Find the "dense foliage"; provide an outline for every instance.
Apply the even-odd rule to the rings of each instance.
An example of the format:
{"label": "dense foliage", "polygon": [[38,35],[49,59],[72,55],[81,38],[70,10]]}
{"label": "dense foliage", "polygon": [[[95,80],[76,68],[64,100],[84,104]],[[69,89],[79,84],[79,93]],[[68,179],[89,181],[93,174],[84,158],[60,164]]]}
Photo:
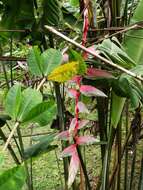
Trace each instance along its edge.
{"label": "dense foliage", "polygon": [[[142,116],[143,92],[142,81],[143,69],[142,65],[143,55],[143,40],[142,19],[143,1],[121,0],[110,1],[106,0],[65,0],[61,1],[57,0],[0,0],[0,58],[1,64],[0,77],[1,79],[0,84],[1,90],[4,94],[1,99],[2,105],[2,110],[0,114],[0,136],[4,143],[4,145],[0,153],[0,167],[4,166],[6,150],[8,150],[16,165],[0,173],[0,190],[15,190],[26,189],[33,190],[33,160],[48,152],[53,151],[61,147],[61,152],[59,156],[63,161],[63,175],[60,170],[58,158],[57,159],[61,184],[59,188],[67,190],[68,189],[94,189],[98,190],[143,189],[143,151],[138,156],[138,151],[142,145]],[[101,148],[97,156],[101,158],[100,169],[98,176],[91,176],[88,167],[89,160],[85,155],[91,145],[94,150],[97,146]],[[49,135],[45,134],[39,138],[36,143],[32,143],[32,134],[35,128],[45,127],[47,131],[52,131]],[[28,148],[23,139],[23,129],[28,131],[30,127],[31,131],[31,143]],[[139,160],[141,168],[136,177],[136,165]],[[97,178],[96,183],[91,183],[95,177]],[[10,131],[5,130],[6,125]],[[14,143],[10,142],[14,139]]]}

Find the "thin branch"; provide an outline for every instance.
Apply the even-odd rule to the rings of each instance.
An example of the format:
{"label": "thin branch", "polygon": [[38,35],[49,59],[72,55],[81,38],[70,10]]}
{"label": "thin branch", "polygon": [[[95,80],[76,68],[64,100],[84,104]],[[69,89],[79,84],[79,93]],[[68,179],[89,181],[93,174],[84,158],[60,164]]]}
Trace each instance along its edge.
{"label": "thin branch", "polygon": [[31,30],[25,29],[1,29],[0,32],[16,32],[20,33],[31,32]]}
{"label": "thin branch", "polygon": [[137,75],[131,71],[124,68],[118,65],[117,65],[111,61],[110,61],[98,54],[98,53],[91,50],[81,45],[75,41],[71,39],[59,32],[55,29],[54,28],[49,26],[45,26],[45,28],[49,30],[51,32],[57,35],[58,36],[59,36],[72,44],[86,52],[94,56],[102,61],[107,64],[127,74],[143,82],[143,78],[141,76]]}
{"label": "thin branch", "polygon": [[26,61],[26,58],[25,57],[21,58],[21,57],[7,56],[0,56],[0,61]]}
{"label": "thin branch", "polygon": [[11,132],[7,140],[3,149],[4,152],[7,148],[14,134],[14,133],[18,127],[19,126],[19,122],[16,122],[14,127]]}
{"label": "thin branch", "polygon": [[40,83],[37,88],[37,91],[39,91],[45,82],[46,81],[46,77],[44,77]]}
{"label": "thin branch", "polygon": [[136,23],[135,25],[133,25],[124,29],[110,35],[106,37],[106,36],[103,38],[98,40],[98,43],[102,42],[104,39],[107,39],[117,35],[120,34],[127,32],[127,31],[135,29],[140,28]]}

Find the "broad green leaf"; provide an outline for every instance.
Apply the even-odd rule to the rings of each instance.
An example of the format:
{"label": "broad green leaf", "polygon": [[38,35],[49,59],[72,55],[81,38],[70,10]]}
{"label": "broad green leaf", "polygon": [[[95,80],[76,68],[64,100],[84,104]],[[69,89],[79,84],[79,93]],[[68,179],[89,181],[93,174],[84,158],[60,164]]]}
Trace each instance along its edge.
{"label": "broad green leaf", "polygon": [[[2,6],[3,4],[3,10],[2,8],[1,15],[0,28],[5,29],[10,29],[14,27],[16,29],[31,29],[33,24],[34,24],[35,20],[34,11],[33,1],[25,0],[0,0]],[[22,37],[26,36],[21,33],[13,33],[13,36],[17,35]],[[10,31],[7,35],[11,35]]]}
{"label": "broad green leaf", "polygon": [[[142,39],[143,34],[143,30],[141,29],[132,29],[134,30],[129,30],[129,31],[125,33],[124,43],[124,47],[126,50],[126,51],[130,57],[134,60],[136,64],[143,64],[143,37]],[[129,24],[133,24],[136,23],[140,25],[143,20],[143,13],[142,15],[143,7],[143,0],[139,1],[138,5],[131,20],[131,23]]]}
{"label": "broad green leaf", "polygon": [[132,68],[132,66],[136,66],[135,65],[134,61],[130,58],[123,48],[119,43],[116,38],[113,38],[112,41],[109,39],[105,39],[102,43],[97,46],[97,49],[101,51],[107,58],[112,60],[113,62],[117,63],[122,66],[128,68]]}
{"label": "broad green leaf", "polygon": [[61,52],[55,49],[51,49],[53,48],[49,49],[42,53],[41,58],[42,56],[43,66],[43,72],[45,76],[46,76],[52,72],[55,68],[61,64],[62,60],[62,56]]}
{"label": "broad green leaf", "polygon": [[29,88],[25,89],[22,93],[21,103],[20,106],[18,116],[18,121],[22,122],[23,121],[23,117],[24,119],[26,114],[27,115],[28,112],[39,103],[43,102],[42,101],[42,96],[40,92],[36,90]]}
{"label": "broad green leaf", "polygon": [[27,148],[24,152],[24,158],[26,159],[30,159],[28,158],[39,156],[40,154],[48,152],[53,150],[58,147],[56,146],[58,145],[50,145],[50,142],[51,144],[54,140],[55,134],[51,134],[53,135],[47,135],[43,137],[40,138],[40,142],[31,146],[32,147]]}
{"label": "broad green leaf", "polygon": [[48,77],[48,80],[59,82],[65,82],[69,80],[73,77],[78,74],[79,66],[79,62],[73,61],[74,62],[70,62],[66,64],[64,64],[59,66],[50,73]]}
{"label": "broad green leaf", "polygon": [[22,188],[24,184],[26,179],[26,175],[25,170],[23,166],[19,166],[15,167],[4,172],[0,175],[0,190],[22,190]]}
{"label": "broad green leaf", "polygon": [[48,101],[50,102],[43,102],[38,104],[30,110],[26,114],[22,121],[25,122],[33,121],[34,122],[39,123],[40,126],[44,126],[50,123],[56,116],[56,104],[52,101]]}
{"label": "broad green leaf", "polygon": [[58,26],[60,22],[61,18],[61,9],[60,4],[58,0],[43,0],[43,15],[41,20],[41,24],[42,22],[43,26],[46,25]]}
{"label": "broad green leaf", "polygon": [[6,111],[12,118],[12,119],[16,120],[19,110],[21,101],[21,85],[19,84],[17,84],[13,86],[9,91],[6,98],[5,107]]}
{"label": "broad green leaf", "polygon": [[70,4],[73,6],[79,6],[79,0],[70,0]]}
{"label": "broad green leaf", "polygon": [[36,46],[32,48],[31,48],[28,55],[27,60],[27,61],[29,68],[30,72],[34,75],[38,76],[42,76],[43,72],[42,65],[42,61],[40,51],[38,47]]}
{"label": "broad green leaf", "polygon": [[[143,41],[142,37],[143,35],[143,30],[137,29],[139,30],[134,29],[134,30],[127,31],[125,35],[123,47],[124,47],[127,53],[134,61],[136,65],[142,64],[143,62]],[[111,117],[114,127],[116,127],[120,119],[122,111],[121,109],[124,107],[125,99],[119,98],[118,96],[118,101],[113,97],[114,106],[113,104],[112,106]],[[143,0],[141,0],[138,4],[138,5],[131,20],[131,24],[138,23],[139,25],[141,21],[142,23],[143,17],[142,11],[143,9]],[[139,101],[140,101],[137,92],[133,91],[133,94],[131,94],[131,100],[133,104],[137,106]],[[132,71],[135,72],[137,71],[133,71],[134,69],[133,67]],[[139,72],[138,70],[137,75]]]}
{"label": "broad green leaf", "polygon": [[116,128],[121,116],[121,115],[124,105],[126,99],[124,98],[122,98],[118,96],[114,93],[112,95],[112,101],[111,116],[111,126]]}

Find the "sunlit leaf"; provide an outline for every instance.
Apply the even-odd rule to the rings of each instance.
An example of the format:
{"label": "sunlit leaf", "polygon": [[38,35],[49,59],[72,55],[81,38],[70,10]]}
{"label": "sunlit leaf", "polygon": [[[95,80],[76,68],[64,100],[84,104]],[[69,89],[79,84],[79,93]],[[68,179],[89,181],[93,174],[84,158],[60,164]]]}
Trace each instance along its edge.
{"label": "sunlit leaf", "polygon": [[91,97],[92,96],[107,97],[103,92],[96,88],[92,86],[88,85],[81,85],[80,90],[80,91],[83,95]]}
{"label": "sunlit leaf", "polygon": [[89,122],[89,120],[80,120],[78,124],[78,129],[81,129],[86,126]]}
{"label": "sunlit leaf", "polygon": [[76,144],[73,144],[64,149],[61,155],[61,157],[65,157],[72,156],[76,151]]}
{"label": "sunlit leaf", "polygon": [[73,133],[74,130],[76,125],[77,119],[75,118],[73,118],[70,124],[69,131],[69,133]]}
{"label": "sunlit leaf", "polygon": [[22,95],[21,102],[18,114],[18,120],[21,121],[22,121],[25,116],[31,109],[39,103],[42,102],[42,96],[40,92],[36,90],[29,88],[25,89],[22,93]]}
{"label": "sunlit leaf", "polygon": [[60,140],[69,140],[70,135],[68,130],[60,132],[58,135],[56,135],[55,139]]}
{"label": "sunlit leaf", "polygon": [[70,188],[75,179],[76,176],[79,168],[79,163],[80,163],[77,152],[74,152],[72,155],[69,168],[69,172],[68,183],[68,187]]}
{"label": "sunlit leaf", "polygon": [[85,145],[92,144],[96,142],[98,142],[100,141],[91,136],[80,136],[76,138],[76,143],[79,145]]}
{"label": "sunlit leaf", "polygon": [[45,51],[41,54],[42,65],[43,67],[42,69],[45,76],[47,76],[49,74],[57,67],[62,63],[62,56],[61,52],[55,49],[49,48],[51,49],[49,49]]}
{"label": "sunlit leaf", "polygon": [[86,106],[83,102],[78,102],[77,106],[79,111],[79,113],[89,113],[89,111]]}
{"label": "sunlit leaf", "polygon": [[49,124],[56,116],[56,105],[53,101],[49,101],[47,102],[43,102],[38,104],[34,107],[28,112],[27,112],[23,118],[22,122],[29,122],[31,121],[36,122],[43,126]]}
{"label": "sunlit leaf", "polygon": [[86,77],[90,78],[89,79],[104,78],[113,78],[113,74],[112,76],[108,71],[100,69],[92,68],[88,68],[87,70]]}
{"label": "sunlit leaf", "polygon": [[79,94],[79,92],[75,89],[68,89],[68,95],[72,98],[76,98]]}
{"label": "sunlit leaf", "polygon": [[12,87],[10,89],[7,95],[5,105],[6,112],[15,120],[16,120],[19,110],[21,101],[21,85],[19,84],[17,84]]}
{"label": "sunlit leaf", "polygon": [[34,46],[34,47],[30,49],[27,59],[27,61],[29,68],[30,72],[34,75],[38,76],[42,76],[43,72],[42,66],[43,62],[42,64],[41,54],[39,48],[36,46]]}
{"label": "sunlit leaf", "polygon": [[77,61],[73,62],[70,62],[66,64],[61,65],[55,69],[49,74],[48,79],[49,80],[50,80],[58,82],[65,82],[71,79],[71,78],[77,74],[78,74],[79,64],[79,62],[75,62]]}

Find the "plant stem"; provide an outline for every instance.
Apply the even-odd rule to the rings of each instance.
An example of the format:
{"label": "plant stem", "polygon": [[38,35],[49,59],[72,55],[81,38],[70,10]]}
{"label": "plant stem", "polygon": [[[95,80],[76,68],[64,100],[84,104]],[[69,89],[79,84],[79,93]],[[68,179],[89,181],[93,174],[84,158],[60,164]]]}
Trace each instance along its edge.
{"label": "plant stem", "polygon": [[111,156],[112,146],[114,141],[115,133],[116,132],[115,128],[111,126],[109,133],[108,142],[108,143],[106,147],[106,151],[105,153],[103,166],[102,173],[102,185],[101,183],[102,188],[100,189],[105,190],[109,189],[109,172],[110,162]]}
{"label": "plant stem", "polygon": [[9,90],[10,87],[8,79],[6,70],[5,65],[6,64],[2,63],[2,66],[4,74],[7,87]]}
{"label": "plant stem", "polygon": [[140,176],[139,181],[138,190],[142,190],[143,188],[143,152],[142,155],[141,163],[140,172]]}
{"label": "plant stem", "polygon": [[[7,147],[13,159],[18,166],[20,163],[20,162],[13,149],[9,143],[8,146],[9,147]],[[1,128],[0,129],[0,135],[4,142],[8,141],[7,140],[7,139]]]}
{"label": "plant stem", "polygon": [[[125,161],[124,176],[124,190],[127,190],[128,188],[128,148],[126,145],[125,152]],[[127,139],[128,131],[129,117],[129,104],[127,100],[126,107],[126,111],[125,109],[126,113],[126,137]]]}
{"label": "plant stem", "polygon": [[[124,153],[126,149],[127,144],[131,135],[131,131],[129,131],[124,144],[121,152],[121,160],[123,157]],[[110,188],[114,180],[114,177],[118,169],[119,165],[118,163],[117,163],[111,176],[109,186]]]}
{"label": "plant stem", "polygon": [[117,127],[117,131],[116,135],[117,139],[116,138],[117,142],[116,140],[117,144],[117,149],[118,147],[117,151],[118,157],[117,156],[118,160],[118,164],[119,164],[117,175],[117,190],[120,190],[120,185],[121,179],[120,181],[121,175],[120,177],[121,173],[121,139],[122,141],[121,137],[122,125],[122,115],[119,123]]}
{"label": "plant stem", "polygon": [[[54,84],[55,92],[56,96],[57,106],[59,121],[59,127],[61,131],[64,131],[65,129],[64,114],[64,103],[62,97],[61,98],[60,86],[56,81]],[[68,184],[67,186],[68,176],[68,159],[66,158],[63,159],[64,171],[65,186],[65,190],[68,190]],[[54,44],[53,35],[52,33],[49,33],[49,39],[50,47],[53,48],[54,48]],[[63,150],[66,146],[66,145],[63,141],[62,143],[62,148]]]}
{"label": "plant stem", "polygon": [[18,122],[16,122],[15,125],[12,130],[7,140],[3,149],[4,152],[7,148],[14,134],[14,133],[19,126],[20,123]]}
{"label": "plant stem", "polygon": [[134,145],[134,151],[133,149],[134,153],[133,151],[133,157],[131,167],[131,172],[130,181],[129,190],[132,190],[133,188],[133,184],[135,172],[135,168],[136,158],[136,145]]}
{"label": "plant stem", "polygon": [[19,138],[19,142],[21,150],[22,156],[21,158],[24,163],[24,165],[27,175],[27,185],[29,190],[33,190],[33,187],[31,183],[29,172],[28,168],[27,161],[24,160],[24,146],[22,138],[21,131],[18,125],[17,129],[17,133]]}
{"label": "plant stem", "polygon": [[40,83],[37,88],[37,91],[39,91],[45,82],[46,81],[46,77],[44,77]]}
{"label": "plant stem", "polygon": [[[54,83],[55,90],[56,96],[57,106],[58,112],[59,122],[59,126],[62,132],[63,131],[65,130],[64,121],[64,117],[63,112],[64,114],[63,109],[63,103],[60,90],[60,87],[58,83]],[[63,160],[64,167],[64,171],[65,185],[65,190],[69,189],[68,188],[67,182],[68,180],[68,160],[69,159],[65,158]],[[63,141],[62,143],[62,148],[63,150],[66,146],[66,145]]]}
{"label": "plant stem", "polygon": [[[14,140],[15,144],[17,147],[18,151],[21,157],[22,155],[22,154],[18,143],[16,138],[18,138],[18,136],[13,135],[13,137],[12,137]],[[10,132],[12,131],[8,123],[8,121],[6,124]]]}
{"label": "plant stem", "polygon": [[79,159],[81,164],[84,175],[88,189],[89,190],[91,190],[90,182],[88,176],[86,168],[84,162],[82,158],[81,152],[79,147],[77,145],[77,150]]}
{"label": "plant stem", "polygon": [[[106,117],[107,113],[107,109],[105,108],[106,104],[106,100],[105,99],[97,98],[97,102],[98,116],[99,125],[100,135],[100,141],[107,141],[107,132],[106,119],[107,119]],[[106,145],[101,145],[101,154],[102,164],[103,164],[105,152]]]}

